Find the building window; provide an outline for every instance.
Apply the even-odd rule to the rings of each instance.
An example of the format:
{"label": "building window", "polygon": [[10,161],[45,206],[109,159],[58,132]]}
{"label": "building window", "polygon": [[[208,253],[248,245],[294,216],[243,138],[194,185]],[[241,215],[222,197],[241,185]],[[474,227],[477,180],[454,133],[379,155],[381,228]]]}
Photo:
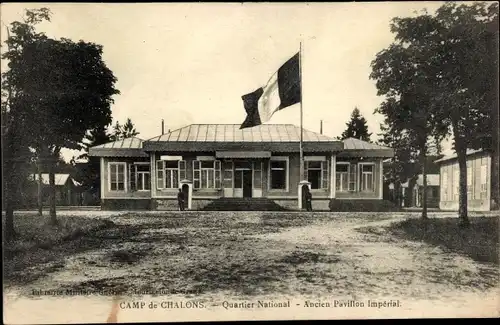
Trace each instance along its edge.
{"label": "building window", "polygon": [[374,190],[374,165],[372,164],[360,164],[360,190],[364,192],[373,192]]}
{"label": "building window", "polygon": [[126,183],[126,163],[118,162],[120,163],[114,162],[110,162],[108,166],[109,166],[109,190],[112,191],[126,191],[125,185]]}
{"label": "building window", "polygon": [[223,162],[224,167],[223,174],[223,184],[224,188],[232,188],[233,186],[233,163],[231,160],[227,160]]}
{"label": "building window", "polygon": [[171,189],[178,188],[180,180],[185,178],[185,160],[158,160],[157,163],[157,172],[156,170],[157,178],[157,189]]}
{"label": "building window", "polygon": [[254,163],[254,171],[253,188],[256,189],[261,189],[262,187],[262,163],[261,161],[257,161],[255,162]]}
{"label": "building window", "polygon": [[470,195],[472,195],[473,185],[472,171],[472,167],[470,166],[468,167],[467,168],[467,192],[470,199]]}
{"label": "building window", "polygon": [[150,168],[149,164],[137,164],[133,167],[135,167],[135,175],[136,187],[138,191],[148,191],[151,189]]}
{"label": "building window", "polygon": [[443,199],[444,201],[448,200],[448,185],[449,187],[448,178],[448,174],[445,170],[442,175],[441,186],[443,193]]}
{"label": "building window", "polygon": [[458,201],[459,197],[459,171],[457,168],[455,171],[454,169],[453,180],[454,200],[456,201]]}
{"label": "building window", "polygon": [[357,174],[356,169],[357,171],[356,165],[352,164],[350,164],[349,167],[349,191],[354,192],[356,191],[357,185],[356,187],[357,182],[357,178],[356,176]]}
{"label": "building window", "polygon": [[483,199],[487,197],[488,181],[488,169],[487,165],[481,165],[480,174],[481,186],[480,190],[481,194],[481,199]]}
{"label": "building window", "polygon": [[286,158],[282,159],[279,159],[275,157],[275,159],[271,158],[270,163],[269,161],[270,166],[269,171],[270,175],[270,189],[279,190],[288,190],[288,161]]}
{"label": "building window", "polygon": [[349,163],[337,163],[336,166],[336,191],[342,192],[346,192],[349,191],[349,167],[350,167]]}
{"label": "building window", "polygon": [[310,161],[305,161],[304,168],[305,166],[305,175],[307,176],[307,180],[311,183],[311,189],[328,189],[328,165],[326,160],[317,161],[313,160],[308,160]]}
{"label": "building window", "polygon": [[221,186],[221,162],[218,160],[193,160],[193,183],[195,189],[219,189]]}

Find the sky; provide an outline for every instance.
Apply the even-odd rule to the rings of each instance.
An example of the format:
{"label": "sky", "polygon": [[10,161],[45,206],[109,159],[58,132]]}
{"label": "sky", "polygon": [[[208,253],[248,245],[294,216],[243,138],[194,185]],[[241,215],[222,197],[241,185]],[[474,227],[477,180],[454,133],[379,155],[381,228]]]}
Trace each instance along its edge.
{"label": "sky", "polygon": [[[161,120],[165,119],[165,130],[174,129],[193,123],[222,123],[241,124],[246,117],[241,96],[263,86],[275,71],[302,46],[303,128],[319,133],[321,119],[325,136],[337,137],[343,132],[354,108],[358,108],[367,121],[373,140],[377,138],[383,117],[373,112],[384,99],[378,96],[375,81],[368,78],[371,72],[370,64],[378,52],[388,47],[395,40],[390,31],[391,18],[411,16],[425,8],[431,13],[445,2],[416,2],[332,3],[209,3],[134,3],[120,4],[76,3],[72,4],[58,3],[5,3],[1,5],[1,36],[5,37],[5,25],[22,18],[24,9],[47,7],[52,11],[51,22],[39,24],[36,30],[44,32],[50,37],[94,42],[103,46],[103,59],[117,78],[116,87],[122,94],[115,96],[112,108],[113,124],[131,118],[143,140],[161,134]],[[300,105],[294,105],[277,112],[268,123],[288,123],[300,125]],[[65,158],[71,158],[74,152],[64,151]]]}

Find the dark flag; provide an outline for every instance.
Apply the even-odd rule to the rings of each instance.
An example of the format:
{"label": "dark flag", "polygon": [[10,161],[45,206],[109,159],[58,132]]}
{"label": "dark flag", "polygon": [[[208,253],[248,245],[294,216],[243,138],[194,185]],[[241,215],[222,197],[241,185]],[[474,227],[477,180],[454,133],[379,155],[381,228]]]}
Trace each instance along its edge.
{"label": "dark flag", "polygon": [[272,116],[275,112],[300,102],[301,98],[300,71],[299,53],[297,53],[279,68],[273,75],[265,86],[258,89],[251,93],[242,96],[247,116],[240,129],[256,126],[269,121]]}

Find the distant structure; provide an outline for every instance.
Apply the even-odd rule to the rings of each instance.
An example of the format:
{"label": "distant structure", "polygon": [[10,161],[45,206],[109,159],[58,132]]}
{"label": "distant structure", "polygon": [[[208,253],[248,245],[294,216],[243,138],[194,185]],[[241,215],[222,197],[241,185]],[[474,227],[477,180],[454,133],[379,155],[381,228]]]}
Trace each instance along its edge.
{"label": "distant structure", "polygon": [[[426,174],[427,186],[427,206],[433,208],[439,208],[440,192],[440,174]],[[423,174],[418,175],[413,188],[411,190],[409,187],[409,183],[408,181],[401,185],[402,191],[402,195],[404,198],[407,194],[407,191],[413,191],[411,197],[412,199],[410,203],[409,207],[422,207],[424,190],[423,185]]]}
{"label": "distant structure", "polygon": [[[56,201],[56,205],[72,206],[81,205],[81,197],[80,184],[76,181],[68,174],[55,174]],[[48,173],[41,174],[43,189],[42,191],[43,195],[43,202],[46,206],[48,203],[48,197],[49,175]],[[38,174],[33,174],[31,178],[35,184],[38,182]],[[34,199],[34,202],[37,202],[35,190],[31,195]]]}
{"label": "distant structure", "polygon": [[[494,183],[491,171],[491,153],[481,150],[468,150],[467,155],[467,187],[468,209],[471,211],[488,211],[492,209],[491,198],[492,187]],[[458,210],[459,204],[459,167],[456,154],[439,159],[435,162],[440,165],[440,182],[441,186],[439,207],[443,210]]]}

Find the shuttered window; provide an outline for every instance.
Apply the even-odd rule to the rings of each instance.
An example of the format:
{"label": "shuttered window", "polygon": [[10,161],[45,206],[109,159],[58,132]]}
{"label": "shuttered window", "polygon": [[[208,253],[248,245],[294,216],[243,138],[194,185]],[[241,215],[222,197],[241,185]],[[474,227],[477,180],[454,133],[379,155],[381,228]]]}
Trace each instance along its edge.
{"label": "shuttered window", "polygon": [[357,169],[355,164],[350,164],[349,167],[349,191],[355,192],[356,191],[357,177]]}
{"label": "shuttered window", "polygon": [[157,187],[158,189],[162,189],[166,187],[165,186],[164,180],[165,182],[164,173],[164,161],[160,160],[156,162],[157,183]]}
{"label": "shuttered window", "polygon": [[178,160],[179,177],[180,180],[185,180],[187,178],[186,167],[186,161],[184,160],[180,160],[179,162]]}
{"label": "shuttered window", "polygon": [[336,191],[343,192],[347,192],[349,189],[349,163],[341,162],[337,162],[336,165]]}
{"label": "shuttered window", "polygon": [[324,189],[328,189],[329,187],[329,166],[328,161],[324,160],[323,162],[322,160],[322,188]]}
{"label": "shuttered window", "polygon": [[262,162],[260,161],[258,161],[254,163],[254,173],[253,188],[257,189],[261,189],[262,187]]}
{"label": "shuttered window", "polygon": [[193,160],[193,184],[195,189],[217,189],[221,188],[221,160],[206,160],[201,161],[197,160]]}
{"label": "shuttered window", "polygon": [[447,171],[444,171],[442,175],[442,179],[440,184],[442,184],[441,187],[442,192],[443,200],[446,201],[449,199],[448,196],[448,185],[449,187],[448,179],[448,175]]}
{"label": "shuttered window", "polygon": [[214,163],[215,183],[214,187],[217,189],[221,188],[221,161],[219,160],[215,160]]}
{"label": "shuttered window", "polygon": [[156,170],[157,178],[157,189],[174,189],[179,188],[180,184],[180,180],[185,179],[181,176],[185,176],[185,161],[181,160],[161,160],[157,162],[157,172]]}
{"label": "shuttered window", "polygon": [[328,189],[328,162],[325,160],[309,160],[305,161],[304,168],[304,172],[308,180],[311,184],[311,189]]}
{"label": "shuttered window", "polygon": [[126,163],[122,162],[110,162],[108,166],[108,170],[109,178],[108,187],[110,191],[126,191],[125,185],[126,183]]}
{"label": "shuttered window", "polygon": [[360,164],[360,190],[364,192],[373,192],[374,190],[374,165],[372,164]]}
{"label": "shuttered window", "polygon": [[134,164],[128,164],[129,182],[130,191],[136,191],[136,169]]}
{"label": "shuttered window", "polygon": [[135,164],[133,169],[131,170],[134,170],[134,180],[135,186],[134,188],[138,191],[148,191],[151,189],[150,168],[149,164]]}

